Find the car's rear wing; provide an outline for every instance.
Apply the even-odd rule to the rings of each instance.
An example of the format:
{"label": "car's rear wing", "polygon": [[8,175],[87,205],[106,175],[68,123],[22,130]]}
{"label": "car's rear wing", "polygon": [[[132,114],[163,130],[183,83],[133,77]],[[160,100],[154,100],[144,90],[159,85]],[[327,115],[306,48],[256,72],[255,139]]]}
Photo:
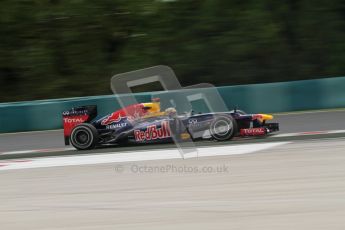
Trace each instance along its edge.
{"label": "car's rear wing", "polygon": [[73,128],[79,124],[89,122],[94,119],[97,115],[97,106],[95,105],[91,105],[87,106],[82,106],[73,108],[62,113],[63,121],[64,135],[65,145],[69,145],[69,138]]}

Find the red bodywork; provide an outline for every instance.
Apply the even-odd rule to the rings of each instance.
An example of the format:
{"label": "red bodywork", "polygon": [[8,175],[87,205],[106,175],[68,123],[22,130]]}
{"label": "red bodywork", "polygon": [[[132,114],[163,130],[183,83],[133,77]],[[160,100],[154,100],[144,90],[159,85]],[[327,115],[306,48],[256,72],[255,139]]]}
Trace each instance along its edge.
{"label": "red bodywork", "polygon": [[66,116],[63,116],[63,121],[64,135],[65,137],[70,136],[71,133],[74,127],[88,120],[89,116],[90,115],[85,114],[85,115]]}

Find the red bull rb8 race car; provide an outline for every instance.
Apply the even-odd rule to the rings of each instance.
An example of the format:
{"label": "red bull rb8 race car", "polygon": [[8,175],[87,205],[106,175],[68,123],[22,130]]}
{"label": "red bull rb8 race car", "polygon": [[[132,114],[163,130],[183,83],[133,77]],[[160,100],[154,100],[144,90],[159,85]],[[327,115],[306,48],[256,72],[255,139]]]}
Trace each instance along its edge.
{"label": "red bull rb8 race car", "polygon": [[279,123],[267,123],[267,121],[273,119],[273,115],[263,114],[247,114],[240,110],[236,109],[228,112],[210,113],[200,113],[196,114],[192,112],[178,115],[174,108],[168,108],[161,112],[159,99],[148,103],[140,103],[128,106],[101,118],[97,118],[97,106],[83,106],[74,108],[63,112],[63,121],[65,144],[68,145],[72,144],[77,150],[85,150],[92,149],[98,146],[132,144],[161,143],[173,142],[173,135],[180,141],[187,139],[195,141],[200,140],[209,140],[226,141],[231,139],[236,136],[246,137],[251,136],[263,136],[279,130]]}

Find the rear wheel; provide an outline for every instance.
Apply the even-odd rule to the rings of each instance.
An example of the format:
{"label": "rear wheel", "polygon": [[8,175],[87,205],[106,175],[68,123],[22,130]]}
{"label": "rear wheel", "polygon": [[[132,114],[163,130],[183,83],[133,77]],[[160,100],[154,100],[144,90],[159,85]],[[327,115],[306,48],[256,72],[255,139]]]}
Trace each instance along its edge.
{"label": "rear wheel", "polygon": [[210,133],[213,138],[219,141],[223,141],[231,139],[236,134],[237,128],[237,124],[235,119],[230,116],[224,115],[216,115],[214,121],[211,123],[210,128]]}
{"label": "rear wheel", "polygon": [[95,147],[98,142],[98,133],[96,128],[92,125],[87,123],[83,123],[75,127],[72,131],[70,138],[71,143],[76,149],[81,150],[86,150],[95,148]]}

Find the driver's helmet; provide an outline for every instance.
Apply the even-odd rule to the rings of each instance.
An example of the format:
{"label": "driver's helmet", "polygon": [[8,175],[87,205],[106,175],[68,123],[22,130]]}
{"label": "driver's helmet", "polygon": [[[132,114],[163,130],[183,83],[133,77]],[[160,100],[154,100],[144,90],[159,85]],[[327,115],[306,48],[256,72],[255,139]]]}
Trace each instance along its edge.
{"label": "driver's helmet", "polygon": [[165,111],[166,115],[172,116],[176,116],[177,114],[177,112],[175,108],[171,107],[169,109],[168,107]]}
{"label": "driver's helmet", "polygon": [[158,98],[154,98],[150,101],[152,102],[147,103],[143,103],[144,107],[145,108],[147,113],[150,114],[160,113],[161,112],[160,103],[160,99]]}

